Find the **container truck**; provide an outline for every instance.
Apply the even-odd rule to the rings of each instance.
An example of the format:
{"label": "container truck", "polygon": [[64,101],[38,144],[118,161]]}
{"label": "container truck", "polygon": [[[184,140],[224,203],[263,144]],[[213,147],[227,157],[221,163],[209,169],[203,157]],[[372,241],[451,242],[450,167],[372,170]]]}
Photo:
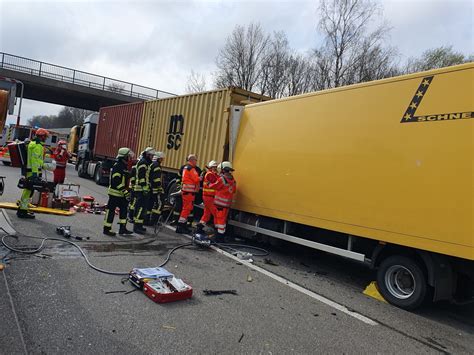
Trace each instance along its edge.
{"label": "container truck", "polygon": [[297,96],[246,106],[242,115],[233,158],[236,179],[239,187],[230,222],[239,233],[249,236],[260,234],[300,244],[362,262],[377,270],[378,289],[388,302],[406,309],[414,309],[427,300],[474,301],[474,175],[474,63],[457,66]]}
{"label": "container truck", "polygon": [[115,161],[118,149],[121,147],[128,147],[136,152],[143,110],[143,102],[135,103],[101,108],[99,113],[93,113],[86,118],[83,125],[81,138],[79,139],[78,146],[76,168],[80,177],[92,177],[97,184],[108,184],[110,169]]}

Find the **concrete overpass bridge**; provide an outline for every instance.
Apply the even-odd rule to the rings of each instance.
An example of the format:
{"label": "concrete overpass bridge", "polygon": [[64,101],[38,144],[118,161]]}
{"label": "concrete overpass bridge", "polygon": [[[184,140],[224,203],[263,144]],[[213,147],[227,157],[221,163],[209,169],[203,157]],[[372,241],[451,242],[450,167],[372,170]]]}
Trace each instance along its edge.
{"label": "concrete overpass bridge", "polygon": [[[93,74],[31,59],[0,52],[0,77],[12,78],[22,82],[24,86],[23,97],[27,99],[96,111],[101,107],[174,96],[174,94],[167,92],[127,82]],[[20,95],[21,90],[18,86],[16,96]]]}

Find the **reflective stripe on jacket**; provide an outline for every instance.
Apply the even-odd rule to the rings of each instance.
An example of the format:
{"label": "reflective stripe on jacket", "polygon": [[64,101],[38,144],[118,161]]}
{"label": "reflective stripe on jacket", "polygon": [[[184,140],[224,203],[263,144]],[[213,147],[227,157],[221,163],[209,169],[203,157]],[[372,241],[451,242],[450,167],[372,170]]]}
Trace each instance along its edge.
{"label": "reflective stripe on jacket", "polygon": [[43,143],[35,140],[33,140],[28,144],[27,157],[27,172],[39,174],[40,173],[44,163],[44,150]]}
{"label": "reflective stripe on jacket", "polygon": [[183,171],[182,182],[182,191],[185,192],[189,192],[194,193],[199,192],[199,187],[200,179],[199,174],[196,169],[196,168],[189,165],[186,165],[186,166]]}
{"label": "reflective stripe on jacket", "polygon": [[134,188],[134,191],[139,192],[148,192],[150,188],[149,179],[149,169],[151,162],[142,157],[136,166],[136,176]]}
{"label": "reflective stripe on jacket", "polygon": [[108,192],[109,196],[123,197],[127,197],[129,193],[127,187],[128,173],[127,168],[125,162],[120,158],[113,166],[111,170],[110,177],[110,182]]}
{"label": "reflective stripe on jacket", "polygon": [[236,191],[236,183],[235,179],[231,176],[226,176],[222,174],[219,178],[215,183],[210,185],[210,188],[216,189],[214,204],[219,207],[230,207],[232,203],[233,197]]}
{"label": "reflective stripe on jacket", "polygon": [[204,177],[203,184],[203,196],[207,196],[214,197],[215,195],[215,189],[211,188],[210,187],[211,184],[216,182],[219,178],[218,174],[212,171],[207,171]]}
{"label": "reflective stripe on jacket", "polygon": [[160,163],[157,160],[150,165],[149,179],[152,192],[154,194],[162,193],[163,191],[161,179],[162,177],[162,171]]}

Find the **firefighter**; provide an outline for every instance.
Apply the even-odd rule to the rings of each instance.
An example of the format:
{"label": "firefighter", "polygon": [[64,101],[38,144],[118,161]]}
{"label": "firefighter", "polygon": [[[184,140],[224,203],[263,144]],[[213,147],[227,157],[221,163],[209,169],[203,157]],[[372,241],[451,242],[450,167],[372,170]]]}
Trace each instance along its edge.
{"label": "firefighter", "polygon": [[197,158],[195,154],[190,154],[187,159],[187,163],[183,169],[182,180],[181,194],[182,204],[182,208],[181,212],[176,229],[176,233],[184,234],[190,231],[187,226],[188,218],[193,210],[194,206],[195,195],[199,192],[200,186],[200,175],[196,167],[197,163]]}
{"label": "firefighter", "polygon": [[107,210],[104,221],[103,234],[110,236],[114,236],[117,234],[111,230],[117,206],[119,209],[119,234],[124,235],[132,234],[132,232],[126,229],[127,218],[127,208],[129,196],[128,183],[129,185],[129,175],[127,163],[130,157],[131,152],[129,148],[123,147],[118,150],[117,160],[110,172],[110,182],[108,190],[109,199],[107,206]]}
{"label": "firefighter", "polygon": [[130,202],[128,208],[128,221],[133,224],[134,220],[135,205],[136,201],[135,194],[134,190],[136,181],[136,164],[132,166],[130,174],[130,181],[129,179],[130,185]]}
{"label": "firefighter", "polygon": [[165,156],[163,152],[156,152],[154,156],[153,161],[150,167],[149,179],[151,191],[148,208],[151,213],[151,215],[147,225],[155,225],[158,221],[161,214],[161,196],[164,192],[162,185],[162,170],[161,166],[164,160]]}
{"label": "firefighter", "polygon": [[197,227],[197,231],[202,231],[203,227],[207,224],[212,216],[215,223],[216,217],[216,208],[214,202],[215,190],[210,188],[211,184],[216,182],[219,177],[217,170],[218,165],[216,161],[212,160],[207,164],[205,173],[203,179],[203,192],[204,212]]}
{"label": "firefighter", "polygon": [[67,142],[63,140],[60,140],[54,152],[54,158],[56,162],[56,168],[54,171],[54,183],[56,184],[60,183],[60,184],[64,183],[65,177],[65,173],[68,161],[70,157],[70,153],[67,150]]}
{"label": "firefighter", "polygon": [[[27,161],[26,172],[27,186],[32,184],[35,180],[41,180],[42,176],[42,170],[44,163],[44,152],[45,154],[44,144],[50,132],[42,128],[38,128],[35,133],[35,138],[29,142],[27,150]],[[35,218],[34,214],[28,211],[29,202],[34,190],[27,187],[23,189],[17,213],[17,217],[22,218]]]}
{"label": "firefighter", "polygon": [[215,189],[215,194],[214,203],[216,207],[216,218],[214,222],[216,228],[219,235],[222,239],[225,235],[228,214],[236,189],[236,182],[232,174],[233,168],[231,162],[225,161],[220,164],[221,173],[216,182],[209,185],[209,189]]}
{"label": "firefighter", "polygon": [[[170,225],[177,225],[182,209],[182,200],[181,195],[179,195],[175,197],[175,205],[173,211],[173,220]],[[176,185],[176,191],[180,191],[182,187],[182,179],[183,171],[187,164],[183,164],[180,168],[177,175],[178,175],[175,181]],[[192,224],[194,217],[193,211],[191,211],[188,217],[187,223],[189,227],[193,225]],[[201,177],[202,172],[200,168],[198,166],[194,167],[199,174]]]}
{"label": "firefighter", "polygon": [[141,157],[136,166],[136,175],[134,191],[135,200],[134,226],[133,231],[138,234],[143,234],[147,231],[143,226],[147,214],[148,200],[148,195],[150,191],[149,174],[149,169],[152,162],[152,159],[155,153],[155,149],[151,147],[147,147],[142,153]]}

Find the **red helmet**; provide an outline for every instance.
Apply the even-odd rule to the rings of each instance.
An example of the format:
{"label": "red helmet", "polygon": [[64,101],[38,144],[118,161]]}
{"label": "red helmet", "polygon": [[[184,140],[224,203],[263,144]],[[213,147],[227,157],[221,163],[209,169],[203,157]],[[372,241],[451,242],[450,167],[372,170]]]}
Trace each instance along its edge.
{"label": "red helmet", "polygon": [[40,128],[36,130],[35,135],[38,136],[44,136],[46,137],[50,134],[49,133],[46,129]]}
{"label": "red helmet", "polygon": [[67,142],[64,140],[60,140],[58,143],[58,145],[67,145]]}

